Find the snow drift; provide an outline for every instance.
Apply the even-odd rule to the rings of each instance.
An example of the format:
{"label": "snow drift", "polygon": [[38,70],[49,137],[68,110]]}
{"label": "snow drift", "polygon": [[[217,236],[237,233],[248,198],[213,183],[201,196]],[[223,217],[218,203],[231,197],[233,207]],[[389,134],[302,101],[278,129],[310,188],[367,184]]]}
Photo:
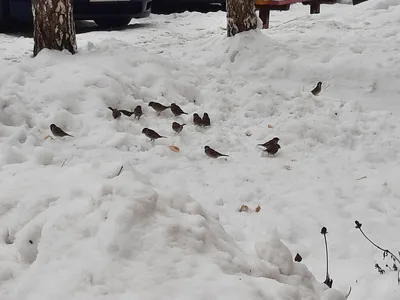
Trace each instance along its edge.
{"label": "snow drift", "polygon": [[[13,263],[1,261],[3,293],[10,299],[116,299],[182,299],[193,298],[242,299],[250,296],[257,299],[279,299],[289,297],[293,299],[318,299],[327,287],[317,282],[303,264],[294,263],[289,251],[282,243],[278,248],[276,243],[259,244],[260,258],[248,256],[241,250],[222,228],[217,218],[210,215],[193,199],[180,193],[158,194],[140,173],[131,168],[116,177],[95,176],[97,167],[85,172],[91,180],[85,182],[84,187],[70,186],[70,192],[55,199],[43,210],[30,220],[19,230],[14,243],[19,255],[15,257]],[[51,184],[58,185],[67,178],[56,176]],[[51,183],[42,180],[42,188]],[[23,215],[24,209],[17,209],[16,213]],[[2,244],[2,250],[13,245]],[[15,279],[14,285],[9,281]],[[286,254],[282,258],[281,251]]]}
{"label": "snow drift", "polygon": [[[188,107],[194,106],[201,93],[189,83],[199,79],[180,65],[117,41],[110,40],[99,45],[89,44],[87,49],[74,56],[64,53],[44,51],[35,59],[27,59],[14,66],[6,66],[2,75],[1,111],[2,177],[1,225],[4,230],[2,249],[3,256],[0,262],[2,292],[9,299],[55,299],[188,299],[220,298],[241,299],[248,297],[260,299],[279,299],[289,297],[293,299],[319,299],[327,288],[316,280],[303,264],[294,263],[289,250],[279,241],[257,245],[258,256],[246,255],[223,229],[216,214],[208,214],[199,203],[183,192],[171,192],[171,186],[164,192],[156,193],[152,181],[132,167],[132,162],[141,157],[150,163],[152,159],[174,158],[174,154],[161,145],[151,147],[140,133],[142,127],[157,120],[146,107],[147,102],[158,97],[172,98]],[[128,119],[113,120],[106,106],[130,109],[139,104],[145,108],[147,116],[138,123]],[[48,125],[54,122],[73,134],[74,138],[44,139],[49,132]],[[169,122],[167,118],[158,118],[161,129]],[[161,158],[154,158],[154,151],[161,151]],[[120,166],[124,166],[123,172],[116,177]],[[104,53],[111,56],[104,61]]]}
{"label": "snow drift", "polygon": [[[353,227],[354,218],[368,219],[369,232],[392,249],[400,248],[394,239],[398,234],[400,143],[399,117],[395,114],[400,64],[398,57],[398,5],[392,1],[377,1],[339,12],[335,5],[317,16],[308,16],[308,7],[296,6],[290,12],[272,17],[271,29],[262,33],[253,31],[228,40],[220,25],[225,23],[224,13],[153,16],[149,25],[121,32],[93,32],[78,36],[79,51],[77,55],[44,51],[35,59],[30,58],[31,39],[1,36],[0,109],[0,292],[3,297],[11,300],[96,299],[202,299],[206,298],[303,299],[343,300],[343,293],[320,284],[302,263],[293,263],[293,254],[299,252],[320,283],[324,278],[324,250],[319,229],[328,226],[334,287],[346,292],[351,285],[354,299],[398,299],[396,277],[389,273],[382,276],[375,272],[372,265],[381,253],[367,246]],[[189,113],[210,112],[212,127],[202,130],[188,124],[180,135],[174,135],[171,128],[173,117],[169,111],[158,117],[146,105],[151,101],[180,104]],[[255,145],[277,135],[282,139],[282,150],[273,160],[264,157]],[[145,114],[139,122],[128,118],[113,119],[107,105],[129,110],[141,104]],[[205,143],[231,156],[229,160],[213,161],[203,155]],[[72,134],[75,138],[45,139],[53,122]],[[142,127],[149,127],[168,137],[151,145],[141,133]],[[237,213],[241,204],[263,207],[258,214]],[[312,97],[309,92],[318,80],[322,80],[325,88],[319,97]],[[369,111],[376,104],[394,111]],[[180,153],[170,152],[168,143],[181,147]],[[191,115],[175,119],[190,124]]]}

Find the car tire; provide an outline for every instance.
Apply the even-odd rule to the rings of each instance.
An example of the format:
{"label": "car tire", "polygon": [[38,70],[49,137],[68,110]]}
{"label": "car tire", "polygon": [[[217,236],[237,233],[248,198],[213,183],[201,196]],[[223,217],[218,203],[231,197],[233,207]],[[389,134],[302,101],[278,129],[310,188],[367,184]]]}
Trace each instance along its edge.
{"label": "car tire", "polygon": [[98,27],[102,28],[101,29],[120,28],[125,27],[130,23],[131,19],[130,17],[120,17],[116,18],[106,18],[96,19],[94,20]]}
{"label": "car tire", "polygon": [[222,11],[224,11],[226,12],[226,1],[222,2],[221,1]]}

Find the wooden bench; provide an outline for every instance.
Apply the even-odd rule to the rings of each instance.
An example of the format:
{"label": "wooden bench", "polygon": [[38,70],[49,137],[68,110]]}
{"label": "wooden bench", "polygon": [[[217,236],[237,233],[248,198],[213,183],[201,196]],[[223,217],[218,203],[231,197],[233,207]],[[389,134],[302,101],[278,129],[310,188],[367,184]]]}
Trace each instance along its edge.
{"label": "wooden bench", "polygon": [[337,3],[337,0],[256,0],[256,8],[259,9],[259,16],[263,23],[263,28],[268,30],[269,26],[270,10],[288,11],[291,4],[300,3],[304,5],[310,5],[310,14],[320,14],[320,4],[332,4]]}

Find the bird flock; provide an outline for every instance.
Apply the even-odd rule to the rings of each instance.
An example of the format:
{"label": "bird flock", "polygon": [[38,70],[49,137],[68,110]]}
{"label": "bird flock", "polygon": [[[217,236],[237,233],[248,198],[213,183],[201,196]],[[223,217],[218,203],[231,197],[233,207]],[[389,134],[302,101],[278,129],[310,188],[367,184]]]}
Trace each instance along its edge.
{"label": "bird flock", "polygon": [[[189,115],[185,112],[177,104],[173,103],[167,106],[160,103],[151,101],[148,105],[150,107],[156,112],[158,117],[164,110],[170,109],[176,118],[184,114]],[[130,117],[134,114],[134,119],[139,119],[143,114],[142,107],[139,105],[132,111],[108,107],[111,111],[114,119],[118,119],[123,115]],[[269,154],[267,155],[275,156],[281,147],[278,143],[280,138],[275,137],[262,144],[256,145],[266,148],[263,150]],[[206,127],[211,126],[211,121],[209,115],[205,112],[202,119],[198,113],[193,113],[193,125],[200,127]],[[159,134],[154,130],[146,127],[142,129],[142,134],[149,138],[151,143],[160,138],[167,138]],[[206,145],[204,148],[204,154],[211,158],[228,157],[230,155],[223,154]],[[67,136],[74,137],[67,133],[62,129],[54,124],[50,124],[50,129],[53,135],[57,137],[62,137]],[[173,131],[180,134],[186,124],[181,124],[175,121],[172,124]],[[318,96],[321,91],[322,86],[322,82],[318,82],[316,87],[311,92],[314,96]]]}

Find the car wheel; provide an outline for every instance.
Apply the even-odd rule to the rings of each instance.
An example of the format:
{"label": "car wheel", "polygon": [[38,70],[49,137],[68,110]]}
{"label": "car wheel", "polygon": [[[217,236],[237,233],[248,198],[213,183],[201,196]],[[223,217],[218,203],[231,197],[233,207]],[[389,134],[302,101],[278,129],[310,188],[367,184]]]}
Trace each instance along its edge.
{"label": "car wheel", "polygon": [[131,19],[130,17],[120,17],[116,18],[106,18],[96,19],[94,20],[98,27],[103,28],[101,29],[118,28],[125,27],[130,23]]}
{"label": "car wheel", "polygon": [[226,11],[226,1],[221,1],[222,11]]}

